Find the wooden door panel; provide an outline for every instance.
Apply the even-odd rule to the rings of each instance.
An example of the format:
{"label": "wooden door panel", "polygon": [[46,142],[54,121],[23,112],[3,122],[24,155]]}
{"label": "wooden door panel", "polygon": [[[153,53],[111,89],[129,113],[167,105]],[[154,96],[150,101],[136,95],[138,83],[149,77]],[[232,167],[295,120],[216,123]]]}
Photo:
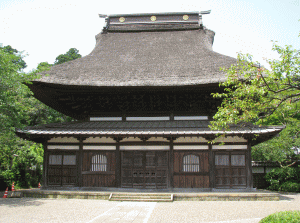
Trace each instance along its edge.
{"label": "wooden door panel", "polygon": [[[216,152],[215,155],[215,187],[218,188],[235,188],[246,187],[246,171],[245,160],[241,160],[246,158],[245,157],[245,152],[239,152],[239,153],[235,151],[236,152]],[[224,160],[221,159],[224,158]]]}
{"label": "wooden door panel", "polygon": [[48,159],[49,157],[48,172],[48,185],[51,186],[64,186],[73,185],[73,186],[77,184],[77,178],[76,153],[68,152],[61,152],[57,153],[50,153]]}
{"label": "wooden door panel", "polygon": [[122,179],[121,186],[129,188],[131,187],[136,188],[167,188],[168,160],[168,152],[152,151],[125,151],[121,153],[122,162],[121,160],[122,171],[121,173]]}
{"label": "wooden door panel", "polygon": [[[209,179],[209,154],[208,151],[182,151],[176,150],[178,151],[174,151],[174,161],[173,159],[174,167],[174,188],[205,188],[209,187],[209,180],[208,181],[208,186],[205,179]],[[185,158],[189,156],[193,157]],[[193,161],[190,163],[191,159]],[[198,160],[197,162],[194,160]],[[199,164],[199,166],[196,165]]]}

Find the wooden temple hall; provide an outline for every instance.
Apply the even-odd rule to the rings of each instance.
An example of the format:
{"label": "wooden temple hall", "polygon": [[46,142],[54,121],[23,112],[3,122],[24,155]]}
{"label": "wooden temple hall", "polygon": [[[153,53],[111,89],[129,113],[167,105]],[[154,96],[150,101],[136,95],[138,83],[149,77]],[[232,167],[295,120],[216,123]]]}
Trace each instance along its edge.
{"label": "wooden temple hall", "polygon": [[[88,56],[59,65],[53,66],[51,70],[41,73],[41,78],[33,81],[29,86],[37,99],[60,112],[71,117],[76,121],[35,126],[17,130],[17,136],[44,144],[44,187],[104,187],[154,189],[197,188],[209,191],[217,189],[252,189],[251,146],[267,140],[279,133],[281,129],[273,127],[262,127],[250,125],[243,127],[233,126],[230,131],[213,131],[208,127],[221,101],[210,96],[212,92],[220,92],[219,83],[225,80],[226,74],[219,69],[236,63],[236,59],[214,52],[212,48],[215,33],[202,25],[202,16],[207,12],[201,12],[106,15],[99,15],[106,18],[106,25],[96,37],[96,46]],[[209,143],[219,133],[226,135],[214,144]]]}

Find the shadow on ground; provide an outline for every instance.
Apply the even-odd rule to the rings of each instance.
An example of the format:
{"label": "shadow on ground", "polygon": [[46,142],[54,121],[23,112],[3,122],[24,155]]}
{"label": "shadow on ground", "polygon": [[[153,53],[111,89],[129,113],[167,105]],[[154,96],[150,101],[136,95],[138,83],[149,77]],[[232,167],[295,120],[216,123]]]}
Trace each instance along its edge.
{"label": "shadow on ground", "polygon": [[292,195],[297,195],[300,193],[286,193],[280,192],[279,195],[280,193],[280,198],[278,199],[282,200],[291,201],[295,199]]}
{"label": "shadow on ground", "polygon": [[40,199],[34,198],[2,198],[1,196],[0,201],[0,208],[4,206],[10,207],[25,206],[38,206],[44,204],[44,202],[39,198]]}

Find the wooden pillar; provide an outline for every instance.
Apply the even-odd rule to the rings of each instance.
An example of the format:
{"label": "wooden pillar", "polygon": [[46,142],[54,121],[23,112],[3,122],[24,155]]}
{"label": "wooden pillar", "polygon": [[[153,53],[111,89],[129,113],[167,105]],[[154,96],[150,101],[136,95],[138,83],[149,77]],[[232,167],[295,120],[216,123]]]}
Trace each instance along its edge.
{"label": "wooden pillar", "polygon": [[48,150],[47,148],[48,144],[46,139],[44,143],[43,142],[44,151],[43,164],[42,181],[42,188],[46,188],[48,185],[48,180],[47,182],[48,173],[47,175],[48,169],[47,171],[48,167]]}
{"label": "wooden pillar", "polygon": [[121,162],[120,145],[119,140],[117,140],[116,151],[115,158],[116,156],[116,166],[115,173],[116,187],[121,187]]}
{"label": "wooden pillar", "polygon": [[248,139],[247,152],[246,156],[246,160],[247,164],[246,162],[247,180],[247,189],[253,189],[253,182],[252,169],[252,165],[251,148],[251,143],[252,139]]}
{"label": "wooden pillar", "polygon": [[174,139],[172,138],[170,138],[170,142],[169,159],[169,188],[173,189],[174,187],[174,157],[173,146],[174,148],[173,143]]}
{"label": "wooden pillar", "polygon": [[210,143],[208,144],[209,154],[209,186],[211,191],[215,186],[215,182],[214,169],[215,171],[214,164],[214,156],[212,148],[212,144]]}
{"label": "wooden pillar", "polygon": [[83,140],[84,140],[81,136],[79,139],[80,143],[79,141],[79,149],[77,163],[77,174],[78,178],[77,176],[78,181],[77,183],[79,187],[82,187],[83,185],[82,169],[83,163]]}

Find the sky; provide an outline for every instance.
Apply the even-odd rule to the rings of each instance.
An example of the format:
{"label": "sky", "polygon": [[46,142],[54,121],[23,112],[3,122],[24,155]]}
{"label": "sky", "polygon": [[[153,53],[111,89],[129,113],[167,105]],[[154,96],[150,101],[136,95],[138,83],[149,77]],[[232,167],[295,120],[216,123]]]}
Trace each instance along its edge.
{"label": "sky", "polygon": [[86,0],[82,1],[72,0],[0,0],[0,45],[10,45],[19,51],[23,51],[26,56],[24,59],[28,66],[25,72],[35,69],[40,62],[54,63],[56,57],[60,54],[66,53],[71,48],[76,48],[82,56],[89,54],[95,46],[95,36],[100,33],[104,24],[104,19],[99,18],[98,14],[118,14],[141,13],[172,12],[204,11],[211,10],[211,14],[203,16],[203,25],[216,32],[213,48],[216,52],[236,58],[238,52],[252,54],[254,60],[266,66],[265,59],[275,59],[279,56],[272,50],[272,41],[278,41],[279,46],[290,45],[300,50],[300,37],[298,37],[300,30],[300,0],[205,0],[165,1],[161,0],[143,1],[134,1],[130,0],[124,1],[116,0],[112,1],[94,0]]}

